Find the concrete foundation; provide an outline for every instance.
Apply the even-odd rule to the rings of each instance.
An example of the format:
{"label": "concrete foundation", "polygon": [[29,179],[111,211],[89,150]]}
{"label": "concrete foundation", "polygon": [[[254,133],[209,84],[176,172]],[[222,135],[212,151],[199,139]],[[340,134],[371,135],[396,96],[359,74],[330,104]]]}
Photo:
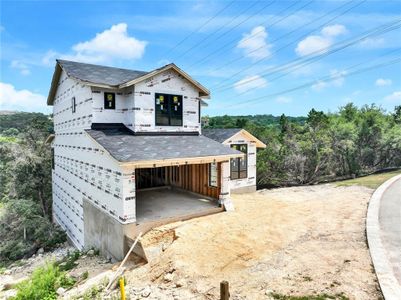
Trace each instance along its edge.
{"label": "concrete foundation", "polygon": [[238,194],[251,193],[256,191],[256,185],[252,185],[254,186],[246,186],[233,189],[232,187],[231,191],[231,194]]}
{"label": "concrete foundation", "polygon": [[179,216],[188,215],[218,207],[217,201],[205,196],[179,189],[167,187],[161,187],[163,188],[149,189],[150,190],[137,191],[136,198],[136,216],[137,224],[142,224],[148,222]]}

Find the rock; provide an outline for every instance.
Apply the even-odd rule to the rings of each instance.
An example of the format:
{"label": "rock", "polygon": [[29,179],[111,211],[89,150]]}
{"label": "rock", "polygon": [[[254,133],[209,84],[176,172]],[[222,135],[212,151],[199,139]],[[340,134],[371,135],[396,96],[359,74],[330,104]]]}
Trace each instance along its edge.
{"label": "rock", "polygon": [[179,279],[175,284],[175,286],[178,287],[176,288],[181,287],[185,285],[185,281],[183,279]]}
{"label": "rock", "polygon": [[11,275],[11,273],[12,273],[10,269],[6,269],[3,274],[6,275]]}
{"label": "rock", "polygon": [[95,251],[92,249],[91,249],[87,251],[87,255],[90,256],[94,256],[95,255]]}
{"label": "rock", "polygon": [[164,276],[164,280],[167,282],[171,282],[173,280],[174,276],[174,274],[172,273],[168,273]]}
{"label": "rock", "polygon": [[270,295],[274,292],[272,290],[268,289],[265,290],[265,295],[268,296],[272,296]]}
{"label": "rock", "polygon": [[44,249],[43,248],[39,248],[37,251],[38,256],[39,255],[44,253]]}
{"label": "rock", "polygon": [[64,295],[64,294],[66,290],[64,288],[60,287],[59,287],[56,292],[57,294],[57,295],[61,296]]}
{"label": "rock", "polygon": [[150,287],[146,287],[142,290],[141,295],[142,297],[146,298],[150,296],[151,292],[151,291]]}

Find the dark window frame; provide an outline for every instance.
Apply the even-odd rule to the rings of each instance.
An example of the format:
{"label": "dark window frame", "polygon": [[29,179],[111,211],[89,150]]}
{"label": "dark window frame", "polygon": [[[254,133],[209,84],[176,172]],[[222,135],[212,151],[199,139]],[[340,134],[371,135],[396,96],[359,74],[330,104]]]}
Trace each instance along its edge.
{"label": "dark window frame", "polygon": [[76,98],[74,97],[71,98],[71,103],[72,113],[75,113],[76,111]]}
{"label": "dark window frame", "polygon": [[[219,180],[218,176],[219,178],[218,169],[218,164],[216,163],[209,163],[209,178],[208,183],[209,187],[217,188],[219,186],[218,182]],[[216,183],[215,185],[211,183],[212,175],[211,177],[212,171],[212,166],[215,165],[216,169]]]}
{"label": "dark window frame", "polygon": [[[161,93],[155,93],[155,126],[183,127],[183,96],[181,95]],[[166,105],[166,113],[159,114],[157,113],[161,110],[157,107],[161,105],[157,101],[161,95],[164,99],[163,105]],[[177,104],[178,110],[173,110],[174,104],[174,97],[178,97],[177,100]],[[161,117],[167,117],[167,124],[161,121]],[[177,125],[173,123],[179,121]]]}
{"label": "dark window frame", "polygon": [[[244,158],[240,157],[236,158],[232,158],[230,161],[230,178],[231,180],[244,179],[248,177],[248,144],[231,144],[230,147],[235,149],[245,154]],[[245,161],[245,169],[241,167],[241,162]],[[245,146],[245,152],[240,150],[240,148]],[[233,165],[234,161],[237,164],[233,170]]]}
{"label": "dark window frame", "polygon": [[[115,109],[116,105],[116,93],[110,92],[104,92],[104,109]],[[112,95],[112,100],[109,100],[108,99],[108,95]],[[111,101],[111,106],[110,106],[107,104]]]}
{"label": "dark window frame", "polygon": [[199,100],[198,105],[198,122],[200,125],[201,121],[201,100]]}

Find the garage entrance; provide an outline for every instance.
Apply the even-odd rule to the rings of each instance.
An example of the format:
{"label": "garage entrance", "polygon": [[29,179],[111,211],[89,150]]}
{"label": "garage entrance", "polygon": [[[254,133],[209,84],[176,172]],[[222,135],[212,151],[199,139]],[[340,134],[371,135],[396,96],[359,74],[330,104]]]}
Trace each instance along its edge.
{"label": "garage entrance", "polygon": [[[209,210],[212,211],[219,207],[218,200],[220,193],[220,180],[214,180],[211,185],[210,178],[211,164],[192,164],[194,165],[171,166],[166,167],[135,169],[136,187],[136,218],[138,224],[160,220],[175,218],[178,220],[190,215],[197,215]],[[220,178],[220,162],[212,166],[216,169],[216,178]]]}

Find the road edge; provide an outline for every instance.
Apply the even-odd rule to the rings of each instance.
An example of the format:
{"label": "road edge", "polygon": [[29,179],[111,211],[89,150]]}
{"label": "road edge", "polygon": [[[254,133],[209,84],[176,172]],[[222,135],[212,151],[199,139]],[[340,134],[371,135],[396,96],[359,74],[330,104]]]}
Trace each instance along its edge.
{"label": "road edge", "polygon": [[396,300],[401,298],[401,287],[395,277],[387,255],[381,239],[380,232],[379,214],[380,206],[380,202],[384,192],[396,181],[401,178],[401,174],[391,178],[378,187],[373,194],[370,199],[367,213],[366,224],[366,229],[368,245],[370,254],[383,296],[387,300]]}

